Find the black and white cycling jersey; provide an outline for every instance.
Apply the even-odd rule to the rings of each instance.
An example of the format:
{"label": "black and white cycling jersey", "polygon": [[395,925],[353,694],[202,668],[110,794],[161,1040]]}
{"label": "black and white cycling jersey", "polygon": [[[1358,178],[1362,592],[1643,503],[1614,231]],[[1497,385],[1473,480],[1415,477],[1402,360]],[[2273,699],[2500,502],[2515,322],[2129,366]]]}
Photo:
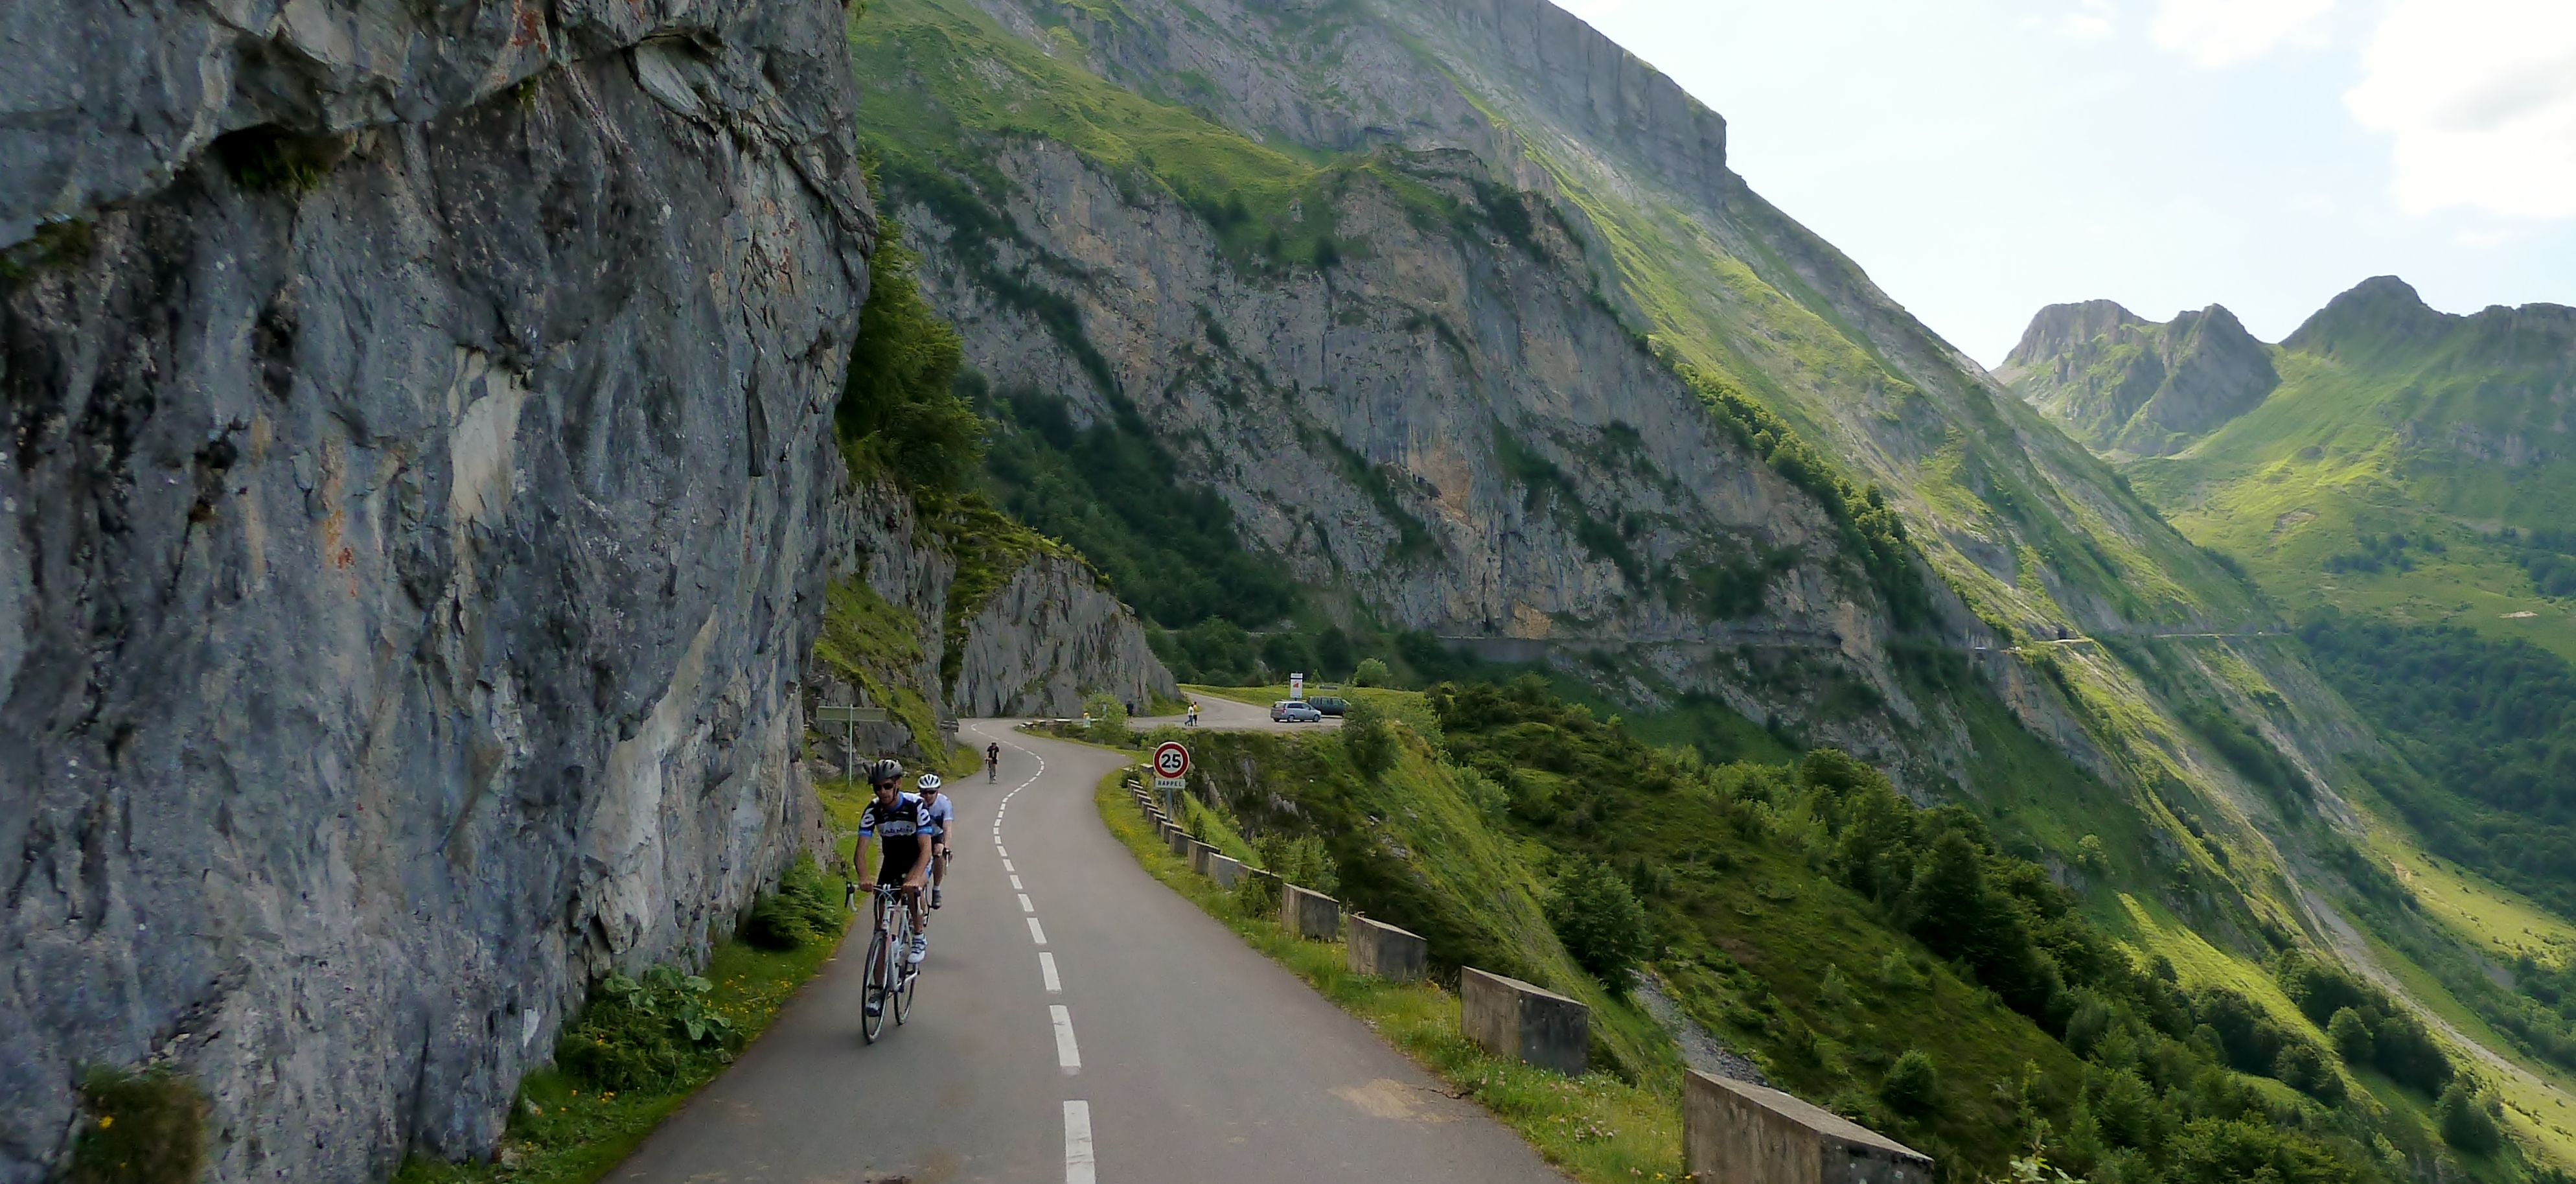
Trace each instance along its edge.
{"label": "black and white cycling jersey", "polygon": [[938,833],[930,821],[929,812],[916,795],[905,793],[890,807],[871,800],[860,817],[860,835],[879,838],[881,857],[879,882],[899,880],[910,871],[919,857],[923,835]]}

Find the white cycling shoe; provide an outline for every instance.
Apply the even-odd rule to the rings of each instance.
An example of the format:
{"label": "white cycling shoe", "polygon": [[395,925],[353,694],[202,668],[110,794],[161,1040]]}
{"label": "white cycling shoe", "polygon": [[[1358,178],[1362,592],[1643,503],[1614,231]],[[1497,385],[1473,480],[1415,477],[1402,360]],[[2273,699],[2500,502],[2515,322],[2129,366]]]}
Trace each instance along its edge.
{"label": "white cycling shoe", "polygon": [[917,935],[913,938],[907,957],[908,963],[917,965],[925,960],[927,951],[927,945],[926,936]]}

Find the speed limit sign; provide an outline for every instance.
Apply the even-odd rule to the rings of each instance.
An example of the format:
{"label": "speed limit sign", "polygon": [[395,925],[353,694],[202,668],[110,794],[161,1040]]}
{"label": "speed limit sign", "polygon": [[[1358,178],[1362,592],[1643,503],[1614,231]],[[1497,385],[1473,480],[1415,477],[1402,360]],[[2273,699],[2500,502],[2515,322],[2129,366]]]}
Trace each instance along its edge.
{"label": "speed limit sign", "polygon": [[1156,789],[1179,789],[1185,787],[1185,778],[1191,764],[1188,750],[1180,743],[1167,741],[1157,746],[1152,757]]}

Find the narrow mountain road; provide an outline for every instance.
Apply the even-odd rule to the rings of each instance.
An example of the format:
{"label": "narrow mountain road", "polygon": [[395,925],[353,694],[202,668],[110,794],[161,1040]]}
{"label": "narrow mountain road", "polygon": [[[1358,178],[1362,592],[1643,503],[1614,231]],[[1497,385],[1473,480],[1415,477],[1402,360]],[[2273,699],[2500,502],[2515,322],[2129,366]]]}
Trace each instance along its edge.
{"label": "narrow mountain road", "polygon": [[[1299,723],[1274,722],[1269,717],[1268,708],[1216,696],[1205,696],[1197,700],[1201,708],[1200,728],[1213,731],[1276,731],[1289,732],[1337,728],[1343,723],[1339,717],[1329,717],[1319,722]],[[1131,719],[1131,727],[1141,731],[1164,726],[1183,726],[1183,715]]]}
{"label": "narrow mountain road", "polygon": [[1091,797],[1099,777],[1126,761],[1109,751],[1017,734],[1003,721],[966,721],[960,741],[1003,744],[1002,779],[959,784],[957,850],[911,1021],[867,1046],[859,1035],[861,930],[731,1069],[675,1115],[608,1179],[662,1184],[948,1182],[1242,1181],[1251,1184],[1311,1184],[1319,1180],[1563,1182],[1521,1139],[1382,1043],[1373,1033],[1143,872],[1100,822]]}

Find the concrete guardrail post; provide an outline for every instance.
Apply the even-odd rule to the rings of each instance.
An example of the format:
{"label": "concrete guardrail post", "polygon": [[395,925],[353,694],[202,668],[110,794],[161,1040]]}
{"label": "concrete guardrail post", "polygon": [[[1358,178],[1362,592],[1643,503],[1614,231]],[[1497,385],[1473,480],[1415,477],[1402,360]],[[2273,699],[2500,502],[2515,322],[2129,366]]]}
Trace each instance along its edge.
{"label": "concrete guardrail post", "polygon": [[1427,971],[1428,940],[1402,929],[1355,915],[1347,919],[1347,967],[1352,972],[1396,982],[1407,982],[1421,979]]}
{"label": "concrete guardrail post", "polygon": [[1208,860],[1208,874],[1220,887],[1231,888],[1241,879],[1245,868],[1241,862],[1230,857],[1211,854]]}
{"label": "concrete guardrail post", "polygon": [[1294,936],[1319,940],[1330,940],[1339,935],[1340,908],[1337,902],[1331,898],[1304,888],[1282,883],[1281,920],[1284,927]]}
{"label": "concrete guardrail post", "polygon": [[1683,1118],[1685,1169],[1691,1179],[1766,1184],[1818,1182],[1822,1184],[1930,1184],[1933,1161],[1923,1154],[1781,1091],[1692,1071],[1686,1076]]}
{"label": "concrete guardrail post", "polygon": [[1187,856],[1194,841],[1188,834],[1177,827],[1173,827],[1168,834],[1169,847],[1173,854]]}
{"label": "concrete guardrail post", "polygon": [[1191,848],[1189,857],[1191,870],[1203,875],[1208,874],[1209,860],[1218,853],[1214,847],[1204,842],[1194,842]]}
{"label": "concrete guardrail post", "polygon": [[1471,968],[1461,969],[1461,1030],[1469,1039],[1495,1053],[1572,1076],[1580,1075],[1589,1061],[1588,1007],[1580,1002],[1522,981]]}

